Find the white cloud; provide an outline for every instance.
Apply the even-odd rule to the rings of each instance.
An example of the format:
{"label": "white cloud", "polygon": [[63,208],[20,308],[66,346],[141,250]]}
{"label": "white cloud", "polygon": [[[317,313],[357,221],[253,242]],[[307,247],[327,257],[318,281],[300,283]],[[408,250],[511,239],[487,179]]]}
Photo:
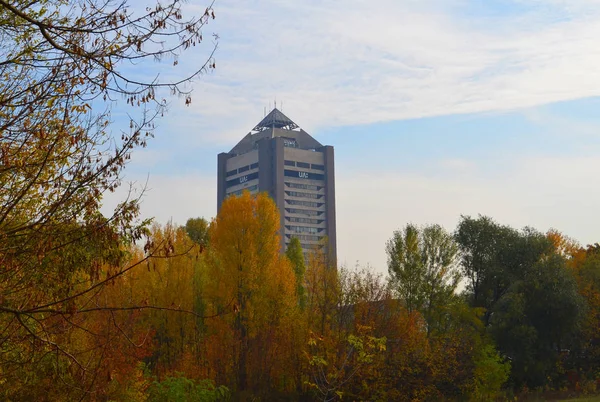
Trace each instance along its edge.
{"label": "white cloud", "polygon": [[[540,6],[519,14],[508,12],[494,16],[471,16],[464,14],[466,2],[429,0],[419,1],[381,0],[377,2],[350,0],[343,2],[304,2],[275,0],[260,2],[230,0],[217,3],[217,21],[208,28],[218,31],[221,37],[216,70],[198,83],[191,108],[177,108],[167,117],[165,128],[193,144],[214,143],[231,145],[254,126],[262,115],[263,108],[276,97],[284,102],[284,112],[310,132],[321,127],[350,125],[437,115],[515,109],[563,100],[600,95],[600,48],[596,45],[600,32],[600,14],[591,3],[580,0],[573,3],[557,0],[541,0],[528,3]],[[186,63],[199,63],[193,56]]]}

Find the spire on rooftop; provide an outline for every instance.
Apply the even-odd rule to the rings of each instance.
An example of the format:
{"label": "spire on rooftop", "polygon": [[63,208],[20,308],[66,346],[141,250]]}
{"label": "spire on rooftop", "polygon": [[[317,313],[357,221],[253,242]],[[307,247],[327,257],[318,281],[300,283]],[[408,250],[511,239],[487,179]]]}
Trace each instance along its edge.
{"label": "spire on rooftop", "polygon": [[271,128],[281,128],[291,130],[300,127],[286,116],[282,112],[276,108],[275,108],[260,121],[252,131],[260,131]]}

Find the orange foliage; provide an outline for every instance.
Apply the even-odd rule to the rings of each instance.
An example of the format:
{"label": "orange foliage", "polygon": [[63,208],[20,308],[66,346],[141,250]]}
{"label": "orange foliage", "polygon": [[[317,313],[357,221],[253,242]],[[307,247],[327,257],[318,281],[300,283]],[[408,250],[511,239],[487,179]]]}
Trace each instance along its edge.
{"label": "orange foliage", "polygon": [[550,229],[546,234],[546,237],[550,240],[558,254],[562,255],[561,256],[569,258],[574,256],[578,251],[580,249],[580,245],[574,240],[554,229]]}
{"label": "orange foliage", "polygon": [[280,255],[279,235],[279,215],[275,205],[267,194],[251,195],[246,191],[239,197],[230,197],[223,203],[220,213],[212,223],[209,231],[210,243],[208,266],[209,278],[206,289],[206,296],[211,309],[228,313],[211,322],[209,334],[209,364],[216,369],[216,380],[224,382],[240,392],[251,390],[257,393],[264,393],[286,380],[285,370],[289,360],[292,325],[297,312],[295,275],[288,259]]}

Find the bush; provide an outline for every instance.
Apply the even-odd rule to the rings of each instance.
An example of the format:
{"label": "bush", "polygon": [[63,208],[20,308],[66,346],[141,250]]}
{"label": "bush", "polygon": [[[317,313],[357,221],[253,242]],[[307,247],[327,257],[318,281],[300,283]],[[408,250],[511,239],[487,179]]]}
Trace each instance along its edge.
{"label": "bush", "polygon": [[488,401],[496,399],[500,394],[501,388],[508,378],[510,373],[510,363],[504,362],[492,344],[486,344],[481,349],[474,359],[475,366],[473,374],[474,375],[470,400],[479,401]]}
{"label": "bush", "polygon": [[154,381],[148,389],[148,402],[213,402],[228,401],[230,398],[230,392],[228,388],[223,386],[217,386],[210,380],[203,380],[197,381],[187,378],[180,374],[174,377],[168,377],[161,381]]}

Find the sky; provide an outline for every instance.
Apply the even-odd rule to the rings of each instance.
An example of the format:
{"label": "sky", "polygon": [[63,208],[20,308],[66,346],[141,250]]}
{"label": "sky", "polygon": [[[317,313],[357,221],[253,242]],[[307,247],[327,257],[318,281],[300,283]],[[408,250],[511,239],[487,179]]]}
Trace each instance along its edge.
{"label": "sky", "polygon": [[[205,29],[205,43],[180,56],[177,68],[168,63],[147,66],[140,74],[160,73],[168,79],[202,64],[212,49],[212,33],[219,34],[215,68],[194,82],[191,106],[185,107],[183,99],[171,98],[168,112],[158,123],[155,137],[145,149],[135,151],[124,173],[124,182],[146,187],[141,213],[163,224],[170,220],[181,225],[190,217],[212,218],[216,213],[216,154],[230,150],[275,105],[319,142],[335,147],[338,261],[348,266],[369,265],[379,272],[386,273],[385,242],[408,222],[420,225],[439,223],[452,232],[462,215],[489,215],[501,223],[518,228],[530,226],[544,232],[554,227],[585,245],[600,241],[600,45],[600,0],[343,0],[217,0],[214,6],[216,17]],[[206,2],[190,0],[183,10],[189,14],[203,14]],[[106,198],[106,209],[126,194],[126,186]]]}

